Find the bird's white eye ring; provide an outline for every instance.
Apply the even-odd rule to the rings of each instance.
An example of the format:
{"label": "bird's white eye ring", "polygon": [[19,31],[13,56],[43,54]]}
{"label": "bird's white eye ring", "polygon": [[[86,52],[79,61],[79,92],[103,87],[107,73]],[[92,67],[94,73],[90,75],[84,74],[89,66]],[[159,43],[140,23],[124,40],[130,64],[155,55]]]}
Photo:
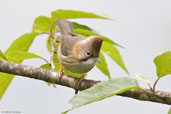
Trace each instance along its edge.
{"label": "bird's white eye ring", "polygon": [[87,52],[86,55],[89,56],[92,54],[89,52]]}

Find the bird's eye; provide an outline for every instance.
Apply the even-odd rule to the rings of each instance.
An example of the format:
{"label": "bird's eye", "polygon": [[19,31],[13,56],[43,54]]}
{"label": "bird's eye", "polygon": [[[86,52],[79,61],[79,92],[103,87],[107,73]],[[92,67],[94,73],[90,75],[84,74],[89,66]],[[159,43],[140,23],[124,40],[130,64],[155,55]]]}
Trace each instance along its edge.
{"label": "bird's eye", "polygon": [[89,56],[92,54],[89,52],[87,52],[86,55]]}

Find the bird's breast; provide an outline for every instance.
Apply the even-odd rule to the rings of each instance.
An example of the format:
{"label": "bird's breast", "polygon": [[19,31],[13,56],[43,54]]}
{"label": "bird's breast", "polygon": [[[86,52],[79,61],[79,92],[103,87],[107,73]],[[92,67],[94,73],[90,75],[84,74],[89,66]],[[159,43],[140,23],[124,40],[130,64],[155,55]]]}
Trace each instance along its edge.
{"label": "bird's breast", "polygon": [[90,71],[95,65],[97,61],[98,58],[89,58],[88,60],[84,61],[80,61],[73,56],[71,55],[73,54],[66,56],[62,55],[60,48],[59,46],[58,53],[58,57],[61,64],[68,70],[75,73],[86,73]]}
{"label": "bird's breast", "polygon": [[72,72],[79,73],[87,73],[88,72],[95,66],[96,62],[95,58],[91,58],[86,61],[77,61],[71,64],[63,66],[65,67],[65,68]]}

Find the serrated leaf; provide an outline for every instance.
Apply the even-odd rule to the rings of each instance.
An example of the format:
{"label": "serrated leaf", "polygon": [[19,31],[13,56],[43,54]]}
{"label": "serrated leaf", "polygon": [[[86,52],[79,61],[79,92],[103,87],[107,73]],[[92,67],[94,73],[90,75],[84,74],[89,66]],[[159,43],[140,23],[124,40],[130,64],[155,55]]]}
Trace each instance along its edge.
{"label": "serrated leaf", "polygon": [[28,52],[24,51],[11,51],[6,54],[8,55],[7,58],[16,59],[20,59],[21,60],[25,59],[38,58],[42,58],[40,56],[33,53]]}
{"label": "serrated leaf", "polygon": [[88,89],[81,91],[72,98],[72,99],[68,102],[72,104],[72,109],[68,110],[69,111],[84,105],[88,104],[105,99],[106,98],[111,97],[117,94],[121,93],[130,89],[138,89],[139,87],[139,86],[136,80],[134,79],[129,78],[125,77],[121,77],[121,78],[110,79],[110,80],[99,83]]}
{"label": "serrated leaf", "polygon": [[171,74],[171,51],[167,51],[169,52],[166,52],[158,56],[154,59],[154,62],[156,66],[157,72],[157,76],[160,77],[170,74]]}
{"label": "serrated leaf", "polygon": [[123,47],[110,39],[102,35],[92,32],[88,30],[80,29],[75,29],[74,31],[75,33],[80,34],[87,37],[91,35],[99,36],[102,37],[104,42],[108,42],[109,43],[120,47]]}
{"label": "serrated leaf", "polygon": [[99,70],[107,76],[108,76],[109,80],[111,78],[110,75],[106,61],[104,55],[103,56],[102,52],[100,52],[99,57],[100,63],[99,61],[96,65]]}
{"label": "serrated leaf", "polygon": [[33,28],[33,32],[39,33],[46,32],[50,32],[50,31],[51,26],[54,22],[53,31],[55,31],[56,24],[55,26],[54,20],[53,22],[52,19],[48,17],[44,16],[40,16],[38,17],[34,20]]}
{"label": "serrated leaf", "polygon": [[[5,56],[8,56],[8,52],[13,51],[28,51],[28,50],[34,39],[37,35],[36,33],[27,33],[29,34],[25,34],[20,37],[14,41],[5,53]],[[0,89],[0,99],[1,99],[4,93],[8,87],[10,83],[14,76],[10,74],[0,73],[0,86],[1,84]],[[17,63],[21,63],[23,61],[20,59],[13,59],[12,57],[7,61],[9,61]]]}
{"label": "serrated leaf", "polygon": [[147,77],[142,75],[136,74],[136,76],[135,74],[136,78],[146,83],[150,83],[150,79]]}
{"label": "serrated leaf", "polygon": [[81,11],[71,10],[66,10],[61,9],[51,12],[51,16],[53,20],[60,19],[67,19],[82,18],[94,18],[103,19],[107,19],[111,20],[111,18],[106,17],[98,15],[94,13]]}
{"label": "serrated leaf", "polygon": [[2,51],[0,49],[0,60],[7,60],[7,59]]}
{"label": "serrated leaf", "polygon": [[102,50],[110,57],[121,67],[124,71],[128,73],[128,71],[124,64],[121,56],[117,48],[113,45],[109,43],[105,42],[103,42],[102,46]]}

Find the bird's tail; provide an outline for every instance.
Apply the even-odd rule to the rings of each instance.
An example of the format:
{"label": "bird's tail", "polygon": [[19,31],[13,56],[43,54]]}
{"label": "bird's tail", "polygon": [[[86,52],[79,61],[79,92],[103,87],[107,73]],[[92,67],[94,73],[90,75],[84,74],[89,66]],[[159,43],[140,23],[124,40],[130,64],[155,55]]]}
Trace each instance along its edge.
{"label": "bird's tail", "polygon": [[72,22],[66,20],[58,19],[57,18],[56,23],[60,30],[61,34],[64,34],[73,33],[73,26]]}

